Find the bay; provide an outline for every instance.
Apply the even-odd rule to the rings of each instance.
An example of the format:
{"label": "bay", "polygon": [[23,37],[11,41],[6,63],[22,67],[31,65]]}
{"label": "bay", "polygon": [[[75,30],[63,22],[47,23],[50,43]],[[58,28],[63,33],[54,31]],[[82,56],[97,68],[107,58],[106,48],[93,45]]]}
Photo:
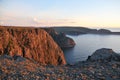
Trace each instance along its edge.
{"label": "bay", "polygon": [[72,64],[78,62],[78,61],[82,61],[86,60],[88,56],[95,52],[97,49],[104,48],[110,48],[114,50],[115,52],[120,53],[120,35],[107,35],[91,34],[85,34],[76,36],[66,35],[71,38],[75,41],[76,44],[74,48],[69,48],[71,49],[64,50],[64,54],[67,62],[68,63]]}

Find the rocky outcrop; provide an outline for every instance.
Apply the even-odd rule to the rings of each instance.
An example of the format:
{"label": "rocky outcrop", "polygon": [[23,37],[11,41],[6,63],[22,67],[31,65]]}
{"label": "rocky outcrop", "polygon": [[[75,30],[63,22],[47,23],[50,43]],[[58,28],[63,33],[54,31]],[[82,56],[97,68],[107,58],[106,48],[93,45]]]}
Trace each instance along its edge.
{"label": "rocky outcrop", "polygon": [[48,32],[52,37],[54,40],[62,49],[74,47],[75,45],[75,43],[73,39],[68,37],[65,37],[67,36],[63,33],[59,33],[57,32],[52,28],[44,28],[44,30]]}
{"label": "rocky outcrop", "polygon": [[62,51],[59,47],[54,41],[48,33],[42,29],[34,28],[26,28],[16,27],[0,26],[0,55],[9,54],[7,55],[13,56],[18,55],[29,59],[33,59],[41,64],[48,64],[57,65],[66,64],[66,62]]}
{"label": "rocky outcrop", "polygon": [[120,61],[120,55],[114,52],[112,49],[102,48],[103,49],[99,49],[95,51],[92,55],[88,57],[87,61]]}

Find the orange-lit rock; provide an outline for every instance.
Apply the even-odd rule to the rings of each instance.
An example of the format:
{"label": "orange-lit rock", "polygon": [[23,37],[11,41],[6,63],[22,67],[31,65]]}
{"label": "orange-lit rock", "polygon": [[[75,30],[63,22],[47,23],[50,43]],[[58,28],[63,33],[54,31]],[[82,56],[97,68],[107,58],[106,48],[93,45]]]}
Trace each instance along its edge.
{"label": "orange-lit rock", "polygon": [[48,33],[42,29],[34,28],[27,28],[23,27],[25,28],[16,27],[0,26],[0,55],[4,54],[8,54],[12,56],[17,55],[18,55],[31,59],[33,59],[38,62],[42,64],[48,64],[57,65],[66,64],[66,62],[62,51],[59,47],[54,41]]}

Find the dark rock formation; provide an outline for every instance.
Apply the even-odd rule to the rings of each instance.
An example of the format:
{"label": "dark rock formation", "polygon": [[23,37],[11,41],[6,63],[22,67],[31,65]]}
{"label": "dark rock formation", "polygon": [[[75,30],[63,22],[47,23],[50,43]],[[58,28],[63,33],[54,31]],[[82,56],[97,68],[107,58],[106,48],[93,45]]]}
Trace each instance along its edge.
{"label": "dark rock formation", "polygon": [[99,49],[95,51],[92,55],[88,57],[87,61],[120,61],[120,55],[114,52],[112,49],[102,48],[103,49]]}
{"label": "dark rock formation", "polygon": [[14,55],[13,58],[15,60],[19,62],[27,60],[25,58],[18,55]]}
{"label": "dark rock formation", "polygon": [[[16,27],[0,26],[0,55],[9,54],[7,55],[16,56],[14,55],[20,56],[31,59],[33,59],[38,62],[42,64],[48,64],[57,65],[66,64],[66,62],[62,51],[59,47],[54,41],[48,33],[42,29],[34,28],[26,28]],[[20,58],[19,60],[21,60]]]}
{"label": "dark rock formation", "polygon": [[50,34],[54,40],[62,49],[74,47],[75,45],[75,44],[74,40],[68,37],[65,37],[67,36],[63,33],[58,33],[52,28],[44,28],[44,30]]}
{"label": "dark rock formation", "polygon": [[26,61],[26,58],[22,57],[23,56],[16,55],[12,56],[4,54],[5,55],[0,55],[0,60],[4,60],[5,59],[10,60],[14,60],[18,62],[21,62]]}

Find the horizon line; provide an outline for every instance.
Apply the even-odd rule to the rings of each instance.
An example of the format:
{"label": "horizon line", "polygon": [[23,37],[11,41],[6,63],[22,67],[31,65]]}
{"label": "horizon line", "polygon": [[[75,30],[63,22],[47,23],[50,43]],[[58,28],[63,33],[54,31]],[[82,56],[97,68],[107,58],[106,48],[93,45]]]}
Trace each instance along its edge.
{"label": "horizon line", "polygon": [[21,25],[0,25],[1,26],[16,27],[33,27],[37,28],[44,27],[42,28],[47,27],[79,27],[88,28],[97,29],[95,28],[104,29],[112,29],[117,28],[115,29],[119,28],[120,28],[120,27],[101,27],[103,28],[97,27],[85,26],[68,26],[70,25],[66,26],[63,25],[59,26],[55,25],[57,26],[32,26],[28,25],[30,26],[24,25],[25,26]]}

